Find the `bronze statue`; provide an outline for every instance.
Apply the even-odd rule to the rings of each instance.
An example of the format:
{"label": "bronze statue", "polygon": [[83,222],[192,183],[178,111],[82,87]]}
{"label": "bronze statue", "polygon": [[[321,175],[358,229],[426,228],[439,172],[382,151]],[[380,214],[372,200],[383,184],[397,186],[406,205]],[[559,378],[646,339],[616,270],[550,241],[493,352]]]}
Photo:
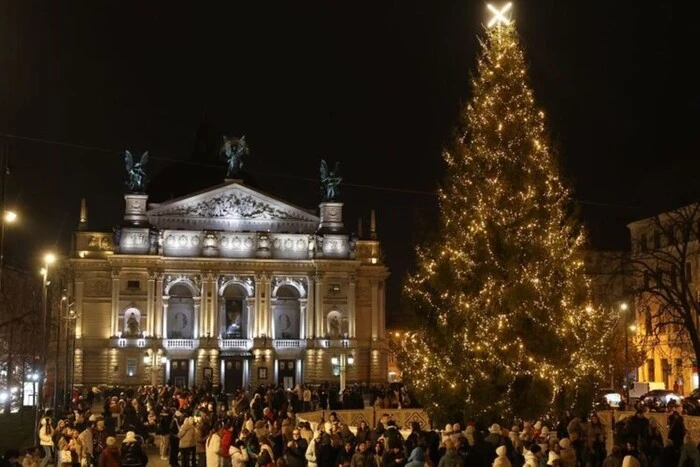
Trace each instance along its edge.
{"label": "bronze statue", "polygon": [[321,188],[322,194],[322,202],[330,202],[337,201],[339,197],[339,186],[342,180],[342,176],[340,175],[339,164],[337,161],[332,171],[330,170],[326,161],[322,159],[320,167]]}
{"label": "bronze statue", "polygon": [[227,164],[227,177],[230,178],[239,174],[243,166],[243,157],[248,155],[248,148],[245,140],[245,136],[238,138],[224,136],[223,137],[223,143],[220,150],[220,154]]}
{"label": "bronze statue", "polygon": [[126,169],[128,176],[128,180],[126,183],[129,192],[134,193],[144,193],[147,181],[146,173],[144,169],[148,159],[148,151],[144,152],[139,162],[134,163],[133,157],[129,150],[125,150],[125,159]]}

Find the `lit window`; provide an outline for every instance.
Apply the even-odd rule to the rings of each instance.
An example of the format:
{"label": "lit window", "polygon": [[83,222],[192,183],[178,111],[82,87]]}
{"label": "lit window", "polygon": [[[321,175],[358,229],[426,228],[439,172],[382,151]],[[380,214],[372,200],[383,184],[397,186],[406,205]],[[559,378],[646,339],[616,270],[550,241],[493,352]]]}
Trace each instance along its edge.
{"label": "lit window", "polygon": [[137,360],[134,358],[128,358],[126,367],[127,369],[127,376],[130,377],[135,377],[137,372]]}

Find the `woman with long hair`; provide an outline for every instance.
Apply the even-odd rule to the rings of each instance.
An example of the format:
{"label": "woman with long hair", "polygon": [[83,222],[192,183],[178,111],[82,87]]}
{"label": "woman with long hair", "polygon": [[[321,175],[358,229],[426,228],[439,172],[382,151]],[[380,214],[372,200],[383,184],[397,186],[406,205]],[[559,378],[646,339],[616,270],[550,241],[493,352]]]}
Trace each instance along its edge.
{"label": "woman with long hair", "polygon": [[54,443],[53,439],[54,431],[53,425],[50,417],[44,417],[41,421],[38,436],[39,434],[40,445],[43,450],[43,454],[40,467],[45,467],[50,462],[54,463]]}

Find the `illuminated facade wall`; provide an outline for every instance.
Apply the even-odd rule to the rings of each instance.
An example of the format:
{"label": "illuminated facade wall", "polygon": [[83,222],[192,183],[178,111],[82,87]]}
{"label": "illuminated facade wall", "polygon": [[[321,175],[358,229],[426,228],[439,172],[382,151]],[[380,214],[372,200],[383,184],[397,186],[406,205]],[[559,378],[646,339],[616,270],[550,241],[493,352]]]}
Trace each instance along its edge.
{"label": "illuminated facade wall", "polygon": [[73,258],[70,262],[71,291],[79,318],[76,324],[77,349],[81,354],[80,369],[75,382],[89,387],[101,384],[162,384],[167,381],[188,385],[199,384],[208,379],[232,392],[235,388],[268,384],[294,385],[303,382],[341,381],[333,373],[332,359],[341,355],[352,357],[353,365],[345,368],[345,382],[381,382],[386,380],[385,307],[385,281],[388,276],[374,228],[369,239],[353,238],[342,232],[342,203],[321,203],[319,216],[261,193],[232,180],[210,190],[162,204],[148,204],[146,195],[126,195],[125,224],[118,234],[88,231],[84,222],[75,235]]}

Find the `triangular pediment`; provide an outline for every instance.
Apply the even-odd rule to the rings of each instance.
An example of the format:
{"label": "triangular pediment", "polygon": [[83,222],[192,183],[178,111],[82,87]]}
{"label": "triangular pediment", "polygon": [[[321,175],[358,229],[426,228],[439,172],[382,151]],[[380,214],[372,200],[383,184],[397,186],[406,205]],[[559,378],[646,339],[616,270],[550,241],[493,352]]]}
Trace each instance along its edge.
{"label": "triangular pediment", "polygon": [[239,231],[257,231],[307,233],[313,233],[319,225],[319,217],[306,210],[254,189],[233,181],[176,199],[161,203],[149,205],[147,215],[150,223],[160,229],[185,229]]}

